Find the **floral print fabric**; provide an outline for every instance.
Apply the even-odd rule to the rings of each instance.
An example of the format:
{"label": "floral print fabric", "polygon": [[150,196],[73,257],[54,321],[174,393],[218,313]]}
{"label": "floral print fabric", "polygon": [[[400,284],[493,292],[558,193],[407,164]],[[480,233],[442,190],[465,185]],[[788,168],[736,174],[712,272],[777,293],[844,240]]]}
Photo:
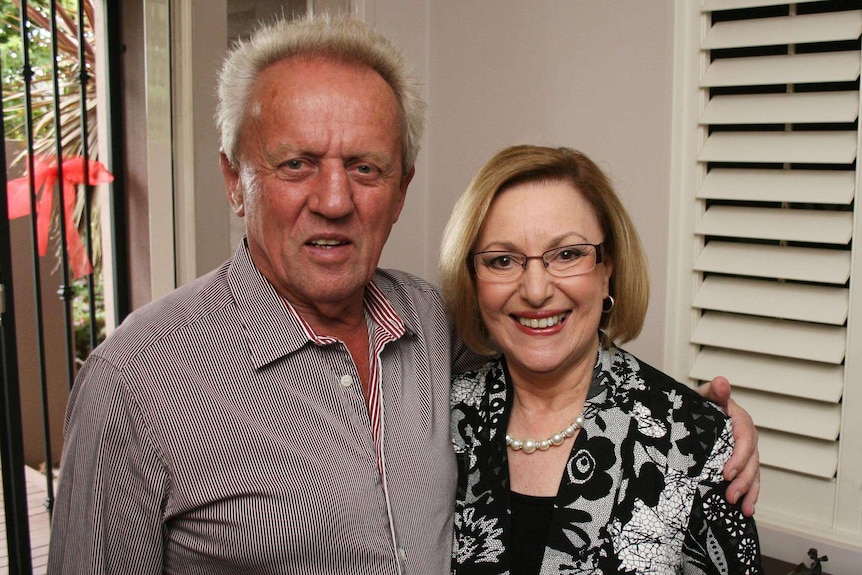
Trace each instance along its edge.
{"label": "floral print fabric", "polygon": [[[576,438],[560,484],[540,574],[754,574],[763,573],[755,524],[724,498],[723,466],[731,454],[733,439],[729,419],[714,405],[702,399],[697,393],[619,349],[600,349],[584,413],[586,423]],[[510,517],[511,499],[505,436],[513,394],[504,360],[500,357],[477,370],[455,377],[452,392],[452,433],[459,469],[452,573],[496,575],[510,573],[506,546],[511,532]]]}

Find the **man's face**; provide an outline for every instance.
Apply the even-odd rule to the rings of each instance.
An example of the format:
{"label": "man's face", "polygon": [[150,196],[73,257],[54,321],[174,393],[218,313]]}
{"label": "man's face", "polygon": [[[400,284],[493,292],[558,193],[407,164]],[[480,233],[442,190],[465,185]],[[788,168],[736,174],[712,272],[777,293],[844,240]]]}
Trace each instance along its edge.
{"label": "man's face", "polygon": [[257,79],[250,99],[247,119],[240,138],[239,171],[234,170],[221,158],[229,198],[236,213],[245,217],[248,246],[257,269],[308,319],[319,317],[333,318],[347,310],[360,310],[364,288],[371,279],[393,224],[397,221],[412,173],[403,174],[401,147],[402,143],[397,101],[389,85],[372,69],[321,58],[294,58],[271,65]]}

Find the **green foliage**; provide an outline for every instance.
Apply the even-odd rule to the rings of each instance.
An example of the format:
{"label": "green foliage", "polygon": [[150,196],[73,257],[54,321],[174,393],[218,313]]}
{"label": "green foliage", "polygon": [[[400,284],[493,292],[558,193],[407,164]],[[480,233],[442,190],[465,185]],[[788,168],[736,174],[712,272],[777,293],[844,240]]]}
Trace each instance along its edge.
{"label": "green foliage", "polygon": [[104,340],[106,335],[105,320],[105,310],[101,270],[96,270],[93,277],[94,291],[94,301],[90,302],[88,286],[86,278],[75,280],[72,285],[74,295],[72,309],[76,357],[79,364],[83,362],[91,351],[90,338],[90,312],[91,306],[94,311],[96,339],[97,344]]}
{"label": "green foliage", "polygon": [[[84,0],[84,50],[79,49],[78,0],[58,0],[56,7],[56,23],[52,25],[50,0],[28,0],[27,5],[27,34],[31,75],[30,94],[31,133],[34,154],[57,156],[56,127],[58,122],[62,136],[62,157],[82,156],[86,144],[89,159],[98,159],[96,111],[95,54],[93,27],[94,16],[92,0]],[[20,0],[0,0],[0,78],[3,88],[4,135],[6,139],[26,140],[27,116]],[[90,305],[95,309],[97,343],[105,338],[104,311],[98,205],[97,198],[93,193],[90,197],[93,245],[92,246],[95,294],[94,301],[90,303],[86,278],[72,282],[74,293],[72,304],[76,354],[80,362],[90,352]],[[87,77],[86,90],[87,108],[86,112],[87,142],[84,142],[80,106],[82,54]],[[74,214],[80,233],[84,235],[85,221],[83,217],[86,193],[78,193]],[[54,202],[55,211],[52,215],[52,234],[56,237],[61,231],[57,209],[58,202]],[[52,27],[56,33],[57,58],[56,67],[52,66]],[[53,74],[56,69],[59,107],[55,105]],[[21,162],[25,158],[26,150],[14,159],[13,163]]]}
{"label": "green foliage", "polygon": [[[55,111],[52,57],[52,31],[50,0],[31,0],[27,2],[29,58],[31,76],[31,91],[32,131],[36,152],[42,154],[54,154],[54,118],[59,118],[64,141],[64,155],[80,155],[83,150],[79,113],[80,75],[77,0],[59,0],[56,7],[57,61],[56,68],[61,109]],[[2,69],[4,108],[4,126],[7,139],[26,139],[24,63],[24,54],[21,33],[21,15],[20,0],[0,0],[0,65]],[[85,24],[84,64],[91,79],[87,84],[88,116],[88,134],[90,157],[95,158],[95,104],[94,59],[92,23],[93,17],[92,0],[84,1]]]}

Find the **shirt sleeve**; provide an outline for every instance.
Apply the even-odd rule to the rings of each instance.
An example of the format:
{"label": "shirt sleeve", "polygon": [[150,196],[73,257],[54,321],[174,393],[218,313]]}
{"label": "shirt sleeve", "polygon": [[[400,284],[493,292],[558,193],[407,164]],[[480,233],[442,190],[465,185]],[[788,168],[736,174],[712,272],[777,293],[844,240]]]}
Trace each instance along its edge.
{"label": "shirt sleeve", "polygon": [[733,449],[733,438],[731,422],[728,418],[715,443],[700,476],[696,490],[683,546],[683,573],[689,575],[732,573],[743,575],[763,574],[763,570],[758,537],[754,520],[743,515],[739,504],[732,505],[724,498],[728,483],[723,477],[723,468]]}
{"label": "shirt sleeve", "polygon": [[162,574],[163,570],[163,512],[169,486],[167,469],[138,403],[123,378],[111,364],[94,355],[81,369],[70,397],[66,418],[66,433],[56,502],[53,514],[48,569],[50,575]]}

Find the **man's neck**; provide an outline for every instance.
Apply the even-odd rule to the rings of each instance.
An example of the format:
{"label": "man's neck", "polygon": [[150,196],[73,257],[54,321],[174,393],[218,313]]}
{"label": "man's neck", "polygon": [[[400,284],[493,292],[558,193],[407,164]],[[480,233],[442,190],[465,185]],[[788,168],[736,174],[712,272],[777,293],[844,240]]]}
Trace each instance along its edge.
{"label": "man's neck", "polygon": [[361,382],[364,396],[367,402],[369,398],[370,380],[370,362],[369,353],[370,345],[367,324],[365,319],[364,300],[350,307],[339,306],[335,309],[325,307],[305,308],[294,306],[298,314],[311,328],[318,337],[331,337],[343,342],[350,354]]}

